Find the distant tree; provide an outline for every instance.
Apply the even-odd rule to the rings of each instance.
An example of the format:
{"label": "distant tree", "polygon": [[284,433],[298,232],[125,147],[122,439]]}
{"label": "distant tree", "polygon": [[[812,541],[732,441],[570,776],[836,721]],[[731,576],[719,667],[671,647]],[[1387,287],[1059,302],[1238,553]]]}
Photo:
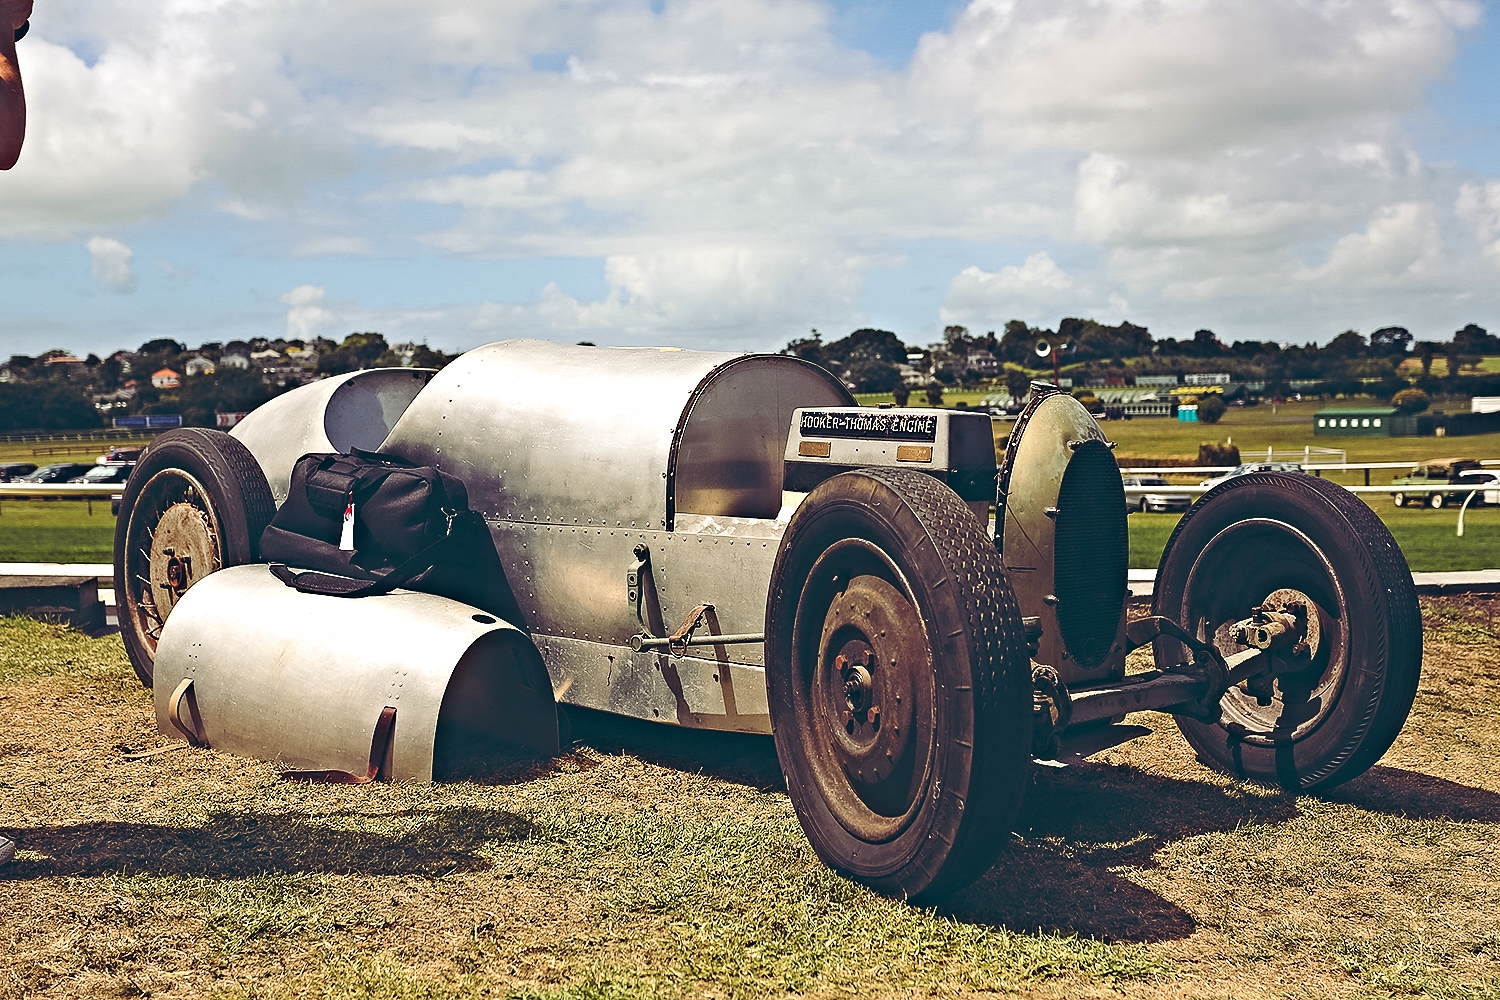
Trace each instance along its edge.
{"label": "distant tree", "polygon": [[901,383],[901,375],[895,364],[883,360],[862,358],[850,363],[845,372],[846,379],[854,383],[858,392],[890,392]]}
{"label": "distant tree", "polygon": [[781,353],[792,355],[817,364],[824,364],[824,346],[820,334],[816,328],[811,328],[810,337],[793,339]]}
{"label": "distant tree", "polygon": [[1470,354],[1487,355],[1500,354],[1500,337],[1491,334],[1484,328],[1471,323],[1455,333],[1453,343],[1460,352]]}
{"label": "distant tree", "polygon": [[1028,373],[1018,367],[1007,366],[1005,370],[1005,379],[1007,390],[1012,399],[1018,402],[1026,398],[1029,393],[1031,379]]}
{"label": "distant tree", "polygon": [[826,363],[848,365],[863,361],[879,361],[897,365],[906,363],[908,348],[892,331],[862,328],[841,339],[828,344],[822,349]]}
{"label": "distant tree", "polygon": [[910,397],[910,387],[903,382],[899,382],[892,391],[893,400],[896,406],[901,407],[907,407]]}
{"label": "distant tree", "polygon": [[1369,346],[1372,353],[1385,355],[1394,354],[1405,354],[1409,349],[1413,339],[1412,335],[1407,329],[1400,327],[1386,327],[1374,331],[1369,337]]}
{"label": "distant tree", "polygon": [[926,398],[930,406],[942,406],[944,395],[944,388],[942,384],[934,382],[928,384],[925,390]]}
{"label": "distant tree", "polygon": [[89,398],[82,390],[66,384],[39,382],[40,383],[0,384],[0,430],[66,430],[96,428],[102,424],[102,419]]}
{"label": "distant tree", "polygon": [[585,340],[577,342],[576,346],[587,346],[592,347],[597,346],[594,342]]}
{"label": "distant tree", "polygon": [[1430,400],[1427,394],[1423,390],[1416,388],[1407,388],[1396,393],[1391,400],[1393,406],[1403,412],[1413,414],[1424,411],[1428,408]]}
{"label": "distant tree", "polygon": [[352,333],[334,350],[319,356],[318,371],[322,374],[340,374],[373,367],[377,361],[389,348],[384,335],[374,332]]}
{"label": "distant tree", "polygon": [[1193,343],[1193,352],[1196,356],[1204,358],[1218,357],[1224,353],[1224,346],[1215,333],[1207,329],[1200,329],[1194,332]]}
{"label": "distant tree", "polygon": [[1150,354],[1154,344],[1147,328],[1126,322],[1113,326],[1101,324],[1091,319],[1065,318],[1059,324],[1054,340],[1070,344],[1077,360],[1108,359],[1120,361],[1127,357],[1134,357]]}
{"label": "distant tree", "polygon": [[441,369],[453,360],[456,355],[450,355],[430,348],[424,343],[416,348],[411,357],[411,367]]}
{"label": "distant tree", "polygon": [[177,355],[186,351],[186,345],[169,338],[160,338],[143,343],[136,353],[143,355]]}
{"label": "distant tree", "polygon": [[185,379],[176,393],[174,412],[180,412],[186,425],[214,427],[216,412],[246,412],[269,400],[271,393],[254,371],[230,367],[217,371],[214,375]]}
{"label": "distant tree", "polygon": [[1366,343],[1364,337],[1356,331],[1348,330],[1334,337],[1327,346],[1326,351],[1332,355],[1346,357],[1359,357],[1364,355],[1366,350]]}
{"label": "distant tree", "polygon": [[1210,394],[1199,399],[1197,412],[1198,420],[1203,423],[1216,424],[1223,416],[1227,409],[1227,405],[1220,394]]}
{"label": "distant tree", "polygon": [[1010,320],[1005,324],[1003,333],[999,340],[997,357],[1004,361],[1019,364],[1027,364],[1032,362],[1035,337],[1031,328],[1025,323],[1019,320]]}
{"label": "distant tree", "polygon": [[1420,360],[1422,368],[1422,377],[1429,378],[1437,346],[1434,342],[1426,341],[1421,341],[1416,343],[1416,352]]}

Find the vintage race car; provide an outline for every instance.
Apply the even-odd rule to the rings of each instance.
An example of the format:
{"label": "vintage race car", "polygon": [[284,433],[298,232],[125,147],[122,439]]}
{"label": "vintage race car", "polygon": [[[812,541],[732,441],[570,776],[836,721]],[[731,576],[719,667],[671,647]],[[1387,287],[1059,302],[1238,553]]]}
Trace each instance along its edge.
{"label": "vintage race car", "polygon": [[[933,901],[989,869],[1011,830],[1034,759],[1058,759],[1069,744],[1100,748],[1144,731],[1114,724],[1141,708],[1169,711],[1202,761],[1225,772],[1295,790],[1331,787],[1366,770],[1387,750],[1404,722],[1417,687],[1422,633],[1410,573],[1392,537],[1365,504],[1336,485],[1306,475],[1251,474],[1224,481],[1182,517],[1161,559],[1151,617],[1130,618],[1126,508],[1120,472],[1100,425],[1069,395],[1038,383],[998,463],[989,417],[957,410],[859,408],[837,377],[796,357],[573,346],[518,340],[475,348],[439,372],[375,369],[323,380],[276,398],[226,433],[184,428],[160,436],[127,483],[116,534],[116,581],[121,629],[135,669],[154,692],[162,729],[210,746],[349,776],[427,779],[444,745],[484,731],[555,750],[568,706],[689,727],[772,734],[801,826],[828,865],[884,893]],[[296,592],[258,564],[258,537],[287,493],[299,455],[373,448],[458,476],[488,527],[495,599],[472,604],[414,589],[354,600]],[[1153,643],[1156,669],[1126,674],[1127,653]]]}

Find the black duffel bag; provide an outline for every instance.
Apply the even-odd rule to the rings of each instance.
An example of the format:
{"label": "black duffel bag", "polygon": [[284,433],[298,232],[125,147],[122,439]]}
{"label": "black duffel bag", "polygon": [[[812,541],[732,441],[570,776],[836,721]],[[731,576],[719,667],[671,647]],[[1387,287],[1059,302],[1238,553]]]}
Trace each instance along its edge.
{"label": "black duffel bag", "polygon": [[305,592],[353,597],[386,593],[398,587],[419,584],[440,572],[452,559],[471,556],[476,541],[494,554],[482,517],[468,509],[466,489],[461,481],[435,468],[415,465],[397,457],[355,450],[350,454],[307,454],[293,468],[288,496],[260,539],[261,558],[272,563],[272,570],[283,582]]}

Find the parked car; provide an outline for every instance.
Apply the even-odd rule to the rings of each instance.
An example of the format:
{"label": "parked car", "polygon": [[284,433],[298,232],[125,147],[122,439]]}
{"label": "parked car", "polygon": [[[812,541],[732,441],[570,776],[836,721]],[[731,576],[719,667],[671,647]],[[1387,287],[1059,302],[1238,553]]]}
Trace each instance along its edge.
{"label": "parked car", "polygon": [[94,468],[93,464],[67,463],[57,463],[41,467],[29,474],[21,477],[15,481],[36,484],[61,484]]}
{"label": "parked car", "polygon": [[[1480,468],[1480,461],[1466,458],[1434,459],[1420,465],[1410,475],[1393,479],[1393,485],[1432,486],[1455,482],[1463,473]],[[1452,501],[1452,491],[1424,490],[1410,493],[1398,491],[1393,494],[1394,505],[1398,507],[1413,506],[1427,506],[1433,509],[1440,509]]]}
{"label": "parked car", "polygon": [[1273,472],[1306,475],[1300,464],[1292,462],[1259,462],[1242,464],[1229,472],[1222,475],[1201,481],[1200,486],[1214,486],[1225,480],[1255,472]]}
{"label": "parked car", "polygon": [[[344,781],[432,780],[439,751],[457,761],[479,740],[508,739],[547,754],[567,747],[568,709],[602,711],[668,726],[763,734],[774,740],[791,804],[815,852],[837,872],[897,898],[934,902],[981,877],[1011,838],[1034,759],[1057,760],[1075,735],[1095,751],[1143,733],[1110,720],[1146,708],[1171,713],[1197,759],[1229,775],[1292,790],[1328,788],[1366,772],[1397,739],[1419,681],[1422,623],[1410,572],[1389,532],[1367,505],[1333,482],[1275,472],[1234,477],[1183,514],[1159,563],[1151,616],[1127,617],[1129,544],[1121,475],[1105,432],[1075,398],[1037,383],[998,462],[989,416],[955,410],[860,408],[837,376],[798,357],[507,342],[472,349],[440,371],[373,369],[332,377],[279,395],[226,432],[181,428],[158,437],[125,487],[114,544],[117,615],[128,657],[153,692],[159,729],[174,737]],[[448,510],[443,537],[464,561],[377,596],[337,596],[340,578],[261,562],[260,540],[281,503],[283,526],[360,566],[391,507],[374,490],[314,483],[302,455],[377,450],[392,469],[412,464],[461,482],[468,511]],[[1127,654],[1151,643],[1157,670],[1126,676]],[[323,512],[299,529],[293,521],[315,502]]]}
{"label": "parked car", "polygon": [[0,482],[11,482],[36,471],[37,467],[34,463],[8,463],[0,466]]}
{"label": "parked car", "polygon": [[136,463],[146,448],[138,446],[111,446],[105,453],[96,459],[97,464],[109,464],[121,462]]}
{"label": "parked car", "polygon": [[71,478],[66,482],[82,484],[123,484],[128,480],[135,463],[116,462],[102,465],[95,465],[81,475]]}
{"label": "parked car", "polygon": [[[1127,512],[1148,512],[1160,513],[1178,511],[1185,511],[1191,506],[1193,498],[1190,494],[1176,493],[1165,491],[1131,495],[1127,493],[1125,505]],[[1124,487],[1171,487],[1168,481],[1158,476],[1127,476],[1122,479]]]}
{"label": "parked car", "polygon": [[1487,470],[1466,470],[1458,475],[1453,481],[1453,485],[1457,488],[1445,494],[1446,503],[1462,505],[1471,494],[1478,494],[1469,503],[1470,507],[1483,505],[1490,502],[1490,496],[1500,489],[1500,473]]}

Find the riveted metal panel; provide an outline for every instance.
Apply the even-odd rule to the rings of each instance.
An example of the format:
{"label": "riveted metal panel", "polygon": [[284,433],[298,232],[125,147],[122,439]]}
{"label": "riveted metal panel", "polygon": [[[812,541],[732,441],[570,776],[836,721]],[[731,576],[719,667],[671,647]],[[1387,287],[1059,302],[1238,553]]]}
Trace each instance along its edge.
{"label": "riveted metal panel", "polygon": [[[781,521],[685,515],[675,532],[501,521],[491,522],[492,536],[529,630],[536,636],[552,636],[601,643],[627,651],[630,637],[645,630],[658,636],[670,634],[698,604],[714,604],[719,634],[756,633],[762,631],[770,575],[785,524]],[[627,597],[626,578],[637,544],[648,547],[650,555],[640,619]],[[763,663],[762,646],[755,644],[726,646],[728,659],[757,666]]]}
{"label": "riveted metal panel", "polygon": [[451,473],[466,482],[471,507],[491,519],[622,528],[666,528],[668,459],[677,425],[695,388],[715,368],[738,355],[673,350],[576,347],[540,341],[508,341],[475,348],[443,368],[398,422],[381,449]]}
{"label": "riveted metal panel", "polygon": [[577,347],[541,341],[508,341],[475,348],[443,369],[393,429],[382,450],[443,469],[466,482],[471,506],[493,520],[642,529],[671,529],[675,510],[706,514],[775,516],[781,494],[780,453],[795,406],[850,399],[828,372],[792,357],[676,350]]}
{"label": "riveted metal panel", "polygon": [[678,658],[572,638],[538,635],[534,637],[562,703],[686,727],[770,734],[770,723],[763,668],[758,666],[691,656]]}
{"label": "riveted metal panel", "polygon": [[556,753],[558,740],[556,709],[543,663],[529,638],[521,631],[471,607],[434,595],[402,591],[357,600],[300,593],[276,579],[265,565],[245,565],[213,572],[183,595],[162,633],[155,661],[155,705],[160,730],[179,737],[169,718],[169,704],[182,682],[191,680],[184,717],[198,738],[219,750],[309,769],[336,769],[362,775],[367,769],[376,722],[385,706],[397,709],[388,766],[392,780],[430,780],[440,729],[450,726]]}

